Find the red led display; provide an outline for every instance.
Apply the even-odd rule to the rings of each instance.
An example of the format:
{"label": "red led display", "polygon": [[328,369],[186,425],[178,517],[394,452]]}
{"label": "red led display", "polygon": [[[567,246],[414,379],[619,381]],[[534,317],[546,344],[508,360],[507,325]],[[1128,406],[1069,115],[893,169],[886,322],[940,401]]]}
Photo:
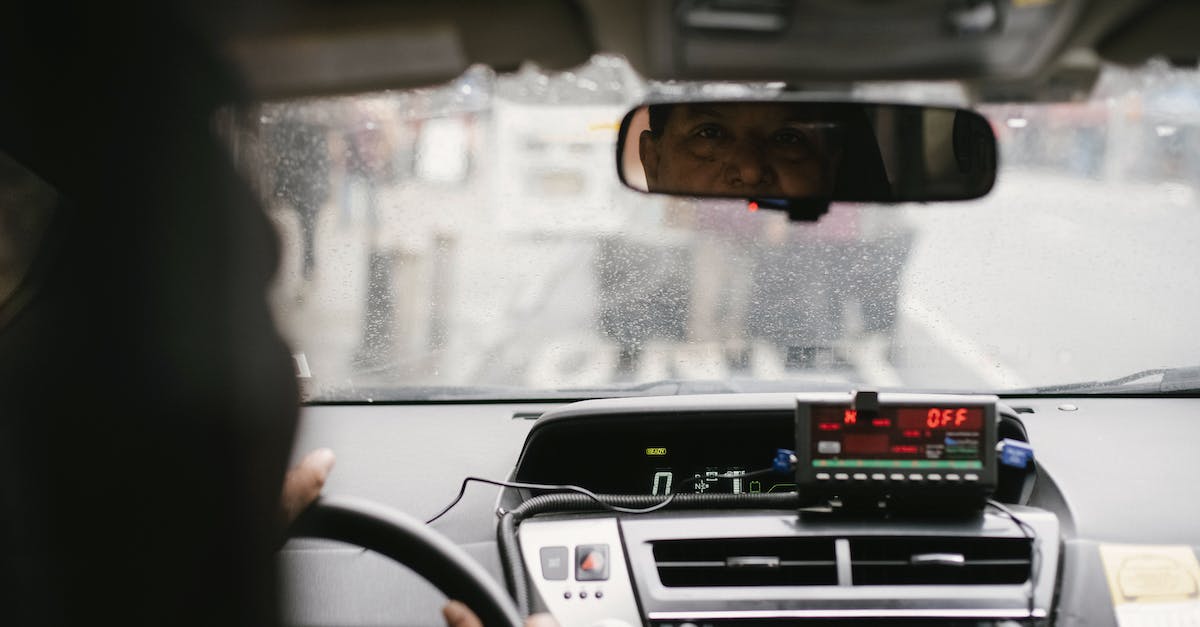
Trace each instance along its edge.
{"label": "red led display", "polygon": [[904,430],[944,429],[980,430],[983,425],[983,408],[901,408],[896,411],[898,426]]}
{"label": "red led display", "polygon": [[842,440],[842,453],[846,455],[873,455],[887,452],[891,438],[885,433],[883,434],[846,434]]}
{"label": "red led display", "polygon": [[843,405],[814,405],[810,414],[810,446],[812,459],[869,460],[873,459],[896,460],[975,460],[981,457],[981,444],[984,438],[986,407],[900,406],[882,406],[878,414],[869,417]]}

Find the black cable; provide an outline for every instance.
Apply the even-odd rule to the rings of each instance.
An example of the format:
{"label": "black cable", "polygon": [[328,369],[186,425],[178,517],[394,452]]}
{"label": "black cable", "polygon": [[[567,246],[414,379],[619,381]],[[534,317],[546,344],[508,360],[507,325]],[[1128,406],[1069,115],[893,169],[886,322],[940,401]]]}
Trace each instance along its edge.
{"label": "black cable", "polygon": [[[563,507],[579,510],[589,507],[625,514],[646,514],[665,508],[681,499],[684,505],[737,507],[742,506],[769,507],[768,503],[785,507],[794,507],[797,501],[794,493],[774,494],[680,494],[677,490],[663,497],[655,495],[600,495],[580,486],[503,481],[467,476],[462,482],[455,498],[438,513],[426,521],[427,526],[441,518],[461,501],[470,481],[517,489],[540,490],[550,492],[525,501],[511,511],[504,512],[497,530],[498,546],[508,587],[522,616],[529,615],[529,598],[528,583],[523,575],[520,551],[516,538],[516,527],[523,518],[539,512],[544,508]],[[700,480],[746,478],[783,470],[779,465],[748,472],[737,471],[714,475],[696,475],[680,482],[680,490]],[[789,471],[794,468],[795,457],[792,453],[792,467]]]}
{"label": "black cable", "polygon": [[[516,535],[516,529],[519,518],[510,512],[505,513],[501,518],[497,530],[497,545],[501,560],[502,569],[504,573],[507,587],[518,609],[519,615],[524,618],[530,615],[530,597],[521,554]],[[567,496],[579,498],[575,495],[552,495],[556,496]]]}
{"label": "black cable", "polygon": [[1040,542],[1036,530],[1030,525],[1021,519],[1008,507],[993,499],[988,499],[987,504],[1003,513],[1014,522],[1027,540],[1031,543],[1031,558],[1030,591],[1028,597],[1028,612],[1030,620],[1034,620],[1035,598],[1042,557],[1041,555]]}
{"label": "black cable", "polygon": [[669,495],[659,503],[645,508],[628,508],[606,504],[600,496],[593,492],[579,486],[529,483],[492,480],[478,477],[469,476],[465,478],[455,499],[440,512],[425,522],[430,524],[449,512],[463,498],[468,483],[473,481],[503,487],[518,489],[543,490],[554,492],[571,492],[583,495],[602,507],[614,512],[634,514],[650,513],[666,506],[673,500],[674,494]]}
{"label": "black cable", "polygon": [[[469,476],[464,479],[454,500],[437,514],[425,522],[430,524],[442,517],[460,502],[464,496],[468,483],[473,481],[503,487],[518,489],[543,490],[553,492],[573,492],[587,497],[603,508],[617,513],[636,514],[649,513],[664,508],[674,500],[677,492],[673,492],[657,503],[643,508],[629,508],[609,504],[597,494],[583,487],[571,485],[542,484],[493,480],[479,477]],[[701,475],[696,475],[681,482],[681,488],[699,480],[743,478],[757,476],[773,472],[774,466],[749,472],[732,472],[708,477]]]}
{"label": "black cable", "polygon": [[[674,509],[702,509],[718,507],[725,509],[751,508],[758,509],[788,509],[796,507],[799,501],[796,492],[774,493],[741,493],[737,494],[723,493],[704,494],[700,493],[679,493],[671,504]],[[536,515],[551,512],[586,511],[590,508],[601,510],[593,501],[575,494],[558,493],[535,496],[506,512],[503,516],[513,516],[518,522]],[[630,507],[659,502],[660,497],[649,495],[615,494],[599,494],[605,502]]]}

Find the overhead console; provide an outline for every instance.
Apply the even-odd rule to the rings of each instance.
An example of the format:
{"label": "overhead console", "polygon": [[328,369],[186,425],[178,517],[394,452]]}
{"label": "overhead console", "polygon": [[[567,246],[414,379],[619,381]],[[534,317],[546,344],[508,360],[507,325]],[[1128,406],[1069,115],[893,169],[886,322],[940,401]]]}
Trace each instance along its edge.
{"label": "overhead console", "polygon": [[642,73],[653,78],[674,79],[836,81],[987,78],[1014,79],[1032,76],[1052,59],[1070,33],[1085,4],[1079,0],[1061,0],[1054,2],[1012,2],[996,0],[892,0],[884,3],[861,0],[655,0],[645,4],[646,58],[632,57]]}
{"label": "overhead console", "polygon": [[578,403],[544,415],[531,431],[514,475],[521,482],[576,486],[600,493],[604,506],[588,498],[543,489],[513,490],[503,494],[500,542],[512,586],[531,608],[550,610],[563,625],[726,625],[793,624],[797,619],[868,620],[873,624],[920,619],[923,624],[983,624],[1044,619],[1052,608],[1058,558],[1059,523],[1054,514],[1021,503],[1034,471],[999,464],[996,443],[1025,444],[1021,422],[994,397],[863,393],[807,395],[779,394],[623,399]]}

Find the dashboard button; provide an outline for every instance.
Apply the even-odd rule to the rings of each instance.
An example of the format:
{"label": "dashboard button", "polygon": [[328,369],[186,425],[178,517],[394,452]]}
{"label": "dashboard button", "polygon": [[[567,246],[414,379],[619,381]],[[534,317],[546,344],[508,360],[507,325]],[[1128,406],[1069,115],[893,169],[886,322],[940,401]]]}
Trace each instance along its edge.
{"label": "dashboard button", "polygon": [[915,482],[919,482],[924,480],[924,476],[918,473],[913,473],[908,475],[908,480]]}
{"label": "dashboard button", "polygon": [[594,598],[598,599],[602,599],[603,597],[603,592],[600,590],[596,590],[594,593]]}
{"label": "dashboard button", "polygon": [[868,476],[866,473],[853,473],[853,479],[857,481],[863,481],[867,480]]}
{"label": "dashboard button", "polygon": [[883,473],[875,473],[871,475],[871,479],[875,481],[885,481],[888,477]]}
{"label": "dashboard button", "polygon": [[926,480],[933,482],[939,482],[942,480],[942,476],[937,473],[930,473],[926,475]]}
{"label": "dashboard button", "polygon": [[588,595],[587,591],[585,590],[581,590],[578,595],[580,599],[586,599]]}
{"label": "dashboard button", "polygon": [[979,479],[979,475],[972,473],[968,473],[964,475],[964,480],[970,482],[977,482]]}
{"label": "dashboard button", "polygon": [[845,481],[849,479],[849,475],[846,473],[837,473],[834,475],[834,479],[840,481]]}
{"label": "dashboard button", "polygon": [[889,478],[893,481],[904,481],[906,477],[901,473],[892,473]]}
{"label": "dashboard button", "polygon": [[562,581],[567,579],[569,559],[568,554],[568,548],[564,546],[541,547],[539,553],[543,579],[554,581]]}
{"label": "dashboard button", "polygon": [[830,478],[830,474],[822,472],[815,474],[815,479],[821,481],[828,481]]}
{"label": "dashboard button", "polygon": [[[605,544],[594,544],[590,545],[579,545],[575,547],[575,580],[580,581],[600,581],[607,580],[609,576],[609,546]],[[580,597],[584,598],[584,593],[580,592]]]}
{"label": "dashboard button", "polygon": [[948,473],[945,477],[946,480],[952,482],[957,482],[961,480],[961,476],[956,473]]}

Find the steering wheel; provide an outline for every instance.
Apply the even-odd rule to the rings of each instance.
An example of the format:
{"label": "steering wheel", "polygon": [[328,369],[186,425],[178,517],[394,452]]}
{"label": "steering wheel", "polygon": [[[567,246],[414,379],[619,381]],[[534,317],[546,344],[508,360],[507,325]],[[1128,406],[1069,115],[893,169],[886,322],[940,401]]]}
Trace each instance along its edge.
{"label": "steering wheel", "polygon": [[482,567],[455,544],[417,519],[402,512],[367,500],[343,496],[330,496],[320,498],[299,516],[289,530],[289,536],[334,540],[372,550],[408,567],[423,577],[448,597],[463,602],[474,611],[484,625],[491,627],[521,627],[523,623],[514,604],[503,589]]}

